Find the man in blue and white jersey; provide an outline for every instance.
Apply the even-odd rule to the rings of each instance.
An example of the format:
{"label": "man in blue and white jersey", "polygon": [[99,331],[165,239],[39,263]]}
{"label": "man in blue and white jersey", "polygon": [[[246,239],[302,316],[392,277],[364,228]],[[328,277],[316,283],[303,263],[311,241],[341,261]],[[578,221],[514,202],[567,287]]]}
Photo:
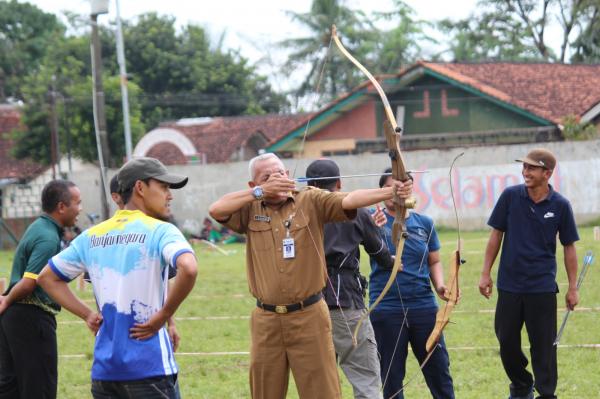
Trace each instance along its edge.
{"label": "man in blue and white jersey", "polygon": [[[139,158],[126,163],[119,172],[118,180],[125,209],[119,211],[110,219],[85,231],[73,241],[69,247],[51,259],[39,277],[38,283],[63,307],[85,320],[91,330],[97,332],[92,369],[92,393],[95,398],[118,397],[152,398],[157,397],[179,398],[177,379],[178,369],[174,359],[172,346],[164,325],[193,288],[197,272],[197,264],[191,247],[176,227],[164,221],[170,216],[171,189],[182,188],[187,182],[187,177],[171,174],[157,159]],[[100,315],[96,313],[74,295],[66,283],[85,271],[89,273]],[[178,268],[177,276],[167,297],[168,265]]]}

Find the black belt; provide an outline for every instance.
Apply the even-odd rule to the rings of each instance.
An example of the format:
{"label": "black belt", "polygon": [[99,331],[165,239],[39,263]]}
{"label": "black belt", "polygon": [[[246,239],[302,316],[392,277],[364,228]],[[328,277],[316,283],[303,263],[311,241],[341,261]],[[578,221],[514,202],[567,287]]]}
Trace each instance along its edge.
{"label": "black belt", "polygon": [[280,314],[284,314],[300,310],[317,302],[322,298],[322,293],[318,293],[313,295],[300,302],[292,304],[284,305],[271,305],[263,303],[257,299],[256,303],[258,307],[264,310],[274,312]]}

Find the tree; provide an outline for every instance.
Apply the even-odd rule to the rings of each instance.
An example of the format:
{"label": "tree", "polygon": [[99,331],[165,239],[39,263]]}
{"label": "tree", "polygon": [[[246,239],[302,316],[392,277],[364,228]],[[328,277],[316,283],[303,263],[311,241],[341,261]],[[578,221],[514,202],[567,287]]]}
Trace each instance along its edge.
{"label": "tree", "polygon": [[[86,161],[95,162],[97,158],[92,101],[92,84],[89,57],[89,37],[68,37],[54,42],[36,72],[24,77],[21,86],[25,101],[22,123],[26,127],[13,133],[17,143],[12,152],[18,158],[29,157],[47,165],[51,160],[49,141],[50,137],[50,122],[53,111],[60,122],[59,135],[60,152],[64,154],[69,150],[76,156]],[[120,161],[125,155],[119,78],[105,73],[103,77],[106,102],[107,127],[109,146],[113,158],[106,163],[112,166],[121,165]],[[141,121],[140,88],[134,83],[130,83],[129,90],[131,131],[134,142],[140,138],[145,129]],[[55,110],[51,108],[52,96],[56,103]]]}
{"label": "tree", "polygon": [[563,128],[562,133],[566,140],[590,140],[598,138],[599,133],[596,127],[593,123],[582,123],[576,115],[569,115],[562,119]]}
{"label": "tree", "polygon": [[[566,62],[567,54],[572,48],[573,36],[581,38],[591,24],[595,23],[594,16],[598,7],[599,0],[482,0],[478,3],[483,12],[479,14],[474,14],[463,20],[456,22],[445,20],[440,25],[443,31],[454,34],[450,42],[455,44],[449,48],[456,60],[491,58],[499,58],[512,60],[537,59],[552,62]],[[561,31],[560,46],[557,53],[548,45],[546,34],[550,26],[558,21]]]}
{"label": "tree", "polygon": [[[131,78],[129,84],[130,118],[134,145],[147,127],[151,128],[163,120],[194,116],[233,115],[277,112],[287,105],[285,98],[272,90],[265,77],[259,76],[248,61],[235,52],[211,49],[209,38],[201,27],[189,25],[179,33],[174,29],[174,18],[148,14],[142,16],[134,23],[125,23],[125,38],[128,68]],[[69,22],[75,24],[68,37],[64,34],[54,37],[36,69],[21,77],[18,85],[25,103],[23,119],[26,129],[14,133],[18,143],[14,151],[17,157],[31,157],[45,163],[50,161],[50,149],[47,144],[50,137],[51,97],[56,100],[55,112],[61,125],[59,129],[61,151],[65,152],[69,143],[73,154],[87,161],[95,161],[97,157],[93,124],[91,68],[88,30],[80,17],[69,15]],[[114,32],[107,28],[101,28],[104,88],[106,101],[107,131],[112,160],[107,160],[108,165],[119,165],[124,153],[122,118]]]}
{"label": "tree", "polygon": [[451,37],[449,51],[452,55],[452,59],[456,61],[500,60],[509,61],[518,61],[542,59],[535,46],[524,41],[526,27],[511,15],[495,12],[485,12],[478,16],[473,16],[456,22],[446,19],[439,22],[438,26],[440,30]]}
{"label": "tree", "polygon": [[191,25],[185,26],[180,34],[175,31],[173,18],[150,13],[141,16],[135,25],[127,23],[124,33],[129,72],[133,81],[139,84],[144,93],[142,104],[143,108],[144,120],[147,126],[153,126],[162,120],[194,116],[233,115],[278,112],[287,106],[285,97],[274,92],[265,77],[258,76],[254,67],[248,64],[247,60],[234,51],[226,51],[220,48],[211,49],[210,39],[202,27]]}
{"label": "tree", "polygon": [[[66,96],[64,106],[61,110],[70,130],[64,133],[69,134],[74,155],[87,161],[95,162],[98,158],[93,120],[92,94],[90,89],[93,83],[90,76],[66,88]],[[125,157],[125,144],[120,85],[120,77],[104,75],[103,80],[106,104],[105,110],[106,114],[109,150],[111,155],[110,166],[115,167],[122,165]],[[141,138],[145,131],[141,118],[142,114],[140,100],[141,89],[134,83],[129,83],[128,87],[129,97],[130,122],[132,142],[136,143]]]}
{"label": "tree", "polygon": [[0,102],[4,102],[7,97],[22,99],[20,84],[23,77],[35,71],[39,62],[45,55],[52,42],[64,34],[65,28],[53,14],[46,13],[35,6],[27,3],[21,3],[13,1],[0,1]]}
{"label": "tree", "polygon": [[408,64],[417,60],[422,50],[422,44],[427,43],[435,43],[433,39],[424,33],[424,27],[428,25],[426,22],[415,19],[415,11],[409,6],[401,0],[394,0],[394,11],[374,14],[377,19],[395,22],[396,26],[389,30],[376,30],[377,34],[376,39],[372,42],[373,48],[373,59],[376,63],[374,72],[379,73],[393,73],[398,71],[403,64]]}
{"label": "tree", "polygon": [[372,48],[368,44],[374,43],[377,37],[377,33],[361,11],[351,9],[343,5],[342,0],[313,0],[310,11],[306,13],[299,13],[289,12],[292,21],[296,22],[309,32],[308,36],[281,41],[280,46],[292,50],[284,67],[284,73],[289,75],[295,70],[309,65],[309,69],[298,88],[294,91],[294,95],[299,98],[309,93],[317,91],[324,95],[320,102],[328,102],[344,92],[350,90],[364,79],[358,70],[342,55],[331,48],[331,26],[335,23],[345,47],[354,55],[369,67],[373,65],[366,56]]}
{"label": "tree", "polygon": [[596,63],[600,62],[600,0],[592,0],[587,2],[586,6],[583,10],[581,19],[578,22],[580,26],[580,35],[572,42],[573,54],[571,60],[574,62],[583,62]]}

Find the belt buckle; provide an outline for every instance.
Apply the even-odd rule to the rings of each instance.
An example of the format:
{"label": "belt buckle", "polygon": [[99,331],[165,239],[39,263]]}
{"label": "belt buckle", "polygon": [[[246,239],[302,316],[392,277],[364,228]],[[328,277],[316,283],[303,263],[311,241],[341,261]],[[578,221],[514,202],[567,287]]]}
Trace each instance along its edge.
{"label": "belt buckle", "polygon": [[275,308],[275,312],[279,314],[284,314],[288,312],[288,310],[286,306],[284,305],[276,305]]}

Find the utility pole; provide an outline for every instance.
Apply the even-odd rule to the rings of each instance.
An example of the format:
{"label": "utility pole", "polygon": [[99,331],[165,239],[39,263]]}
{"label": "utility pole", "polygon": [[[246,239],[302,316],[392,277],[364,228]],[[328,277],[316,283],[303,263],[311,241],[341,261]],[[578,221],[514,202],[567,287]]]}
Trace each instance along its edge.
{"label": "utility pole", "polygon": [[50,119],[51,141],[51,153],[52,173],[53,179],[56,179],[58,170],[58,176],[61,177],[60,159],[59,134],[59,130],[57,108],[56,76],[53,75],[49,94],[50,104]]}
{"label": "utility pole", "polygon": [[126,162],[132,159],[132,145],[128,95],[128,81],[126,69],[126,65],[124,48],[124,44],[121,19],[120,14],[120,5],[119,0],[116,0],[116,5],[117,25],[116,36],[117,56],[120,72],[120,81],[122,100],[122,107],[123,113],[126,156]]}
{"label": "utility pole", "polygon": [[110,162],[110,155],[108,143],[106,127],[105,104],[105,99],[102,81],[101,50],[97,22],[98,15],[108,13],[108,0],[92,0],[90,17],[91,21],[91,58],[93,83],[93,95],[94,123],[96,138],[100,171],[102,209],[101,211],[103,221],[109,218],[109,208],[108,199],[109,193],[106,175],[106,163]]}

